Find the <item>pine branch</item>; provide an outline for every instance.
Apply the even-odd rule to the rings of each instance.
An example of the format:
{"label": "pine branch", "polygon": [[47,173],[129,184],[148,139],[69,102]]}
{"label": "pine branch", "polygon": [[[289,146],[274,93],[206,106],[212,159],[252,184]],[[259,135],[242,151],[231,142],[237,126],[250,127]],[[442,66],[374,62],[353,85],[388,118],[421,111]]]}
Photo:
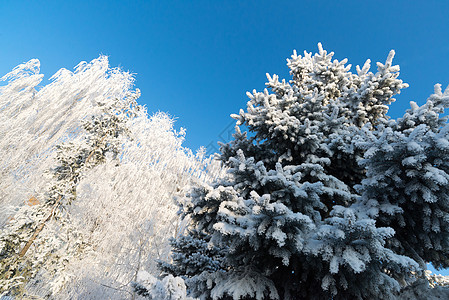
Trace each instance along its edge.
{"label": "pine branch", "polygon": [[107,136],[106,134],[105,136],[103,136],[96,148],[92,151],[91,152],[87,158],[84,164],[86,165],[91,158],[95,152],[99,147],[100,144],[102,144]]}

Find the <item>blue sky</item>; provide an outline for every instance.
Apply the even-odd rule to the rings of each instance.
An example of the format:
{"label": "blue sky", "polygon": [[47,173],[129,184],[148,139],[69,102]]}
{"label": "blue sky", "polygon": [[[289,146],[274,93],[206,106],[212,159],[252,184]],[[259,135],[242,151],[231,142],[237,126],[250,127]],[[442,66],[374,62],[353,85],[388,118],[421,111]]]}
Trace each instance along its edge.
{"label": "blue sky", "polygon": [[449,32],[449,1],[363,1],[136,1],[16,1],[2,0],[0,4],[0,74],[4,74],[18,64],[36,57],[41,61],[41,70],[48,78],[61,67],[72,68],[83,60],[89,61],[103,54],[109,55],[111,66],[119,66],[136,74],[136,86],[142,90],[141,104],[146,104],[150,112],[164,111],[177,118],[177,125],[187,128],[186,146],[195,149],[200,146],[215,145],[220,134],[232,121],[229,116],[247,105],[246,91],[263,90],[267,72],[289,77],[285,61],[294,49],[316,51],[318,42],[322,42],[325,48],[334,52],[337,59],[348,58],[353,65],[363,64],[368,57],[374,61],[384,61],[390,49],[396,49],[396,61],[401,67],[401,78],[411,86],[399,96],[391,111],[391,116],[399,116],[411,99],[422,103],[433,90],[434,83],[449,84]]}
{"label": "blue sky", "polygon": [[337,59],[348,58],[352,65],[362,65],[368,57],[374,62],[385,60],[390,49],[396,49],[395,63],[401,65],[401,78],[411,85],[398,98],[389,113],[394,117],[400,116],[411,100],[421,103],[433,92],[433,85],[440,82],[445,88],[449,83],[449,1],[186,1],[18,1],[2,0],[0,4],[0,74],[5,74],[18,64],[36,57],[41,61],[41,71],[47,79],[61,67],[71,69],[81,61],[89,61],[103,54],[108,55],[112,66],[119,66],[136,74],[136,86],[142,90],[141,104],[146,104],[150,112],[164,111],[177,118],[177,127],[187,127],[186,146],[196,150],[199,146],[215,145],[224,129],[223,138],[227,138],[227,127],[231,121],[229,115],[247,106],[246,91],[263,90],[266,72],[288,78],[288,70],[285,64],[293,49],[317,52],[317,43],[322,42],[325,49],[334,51]]}

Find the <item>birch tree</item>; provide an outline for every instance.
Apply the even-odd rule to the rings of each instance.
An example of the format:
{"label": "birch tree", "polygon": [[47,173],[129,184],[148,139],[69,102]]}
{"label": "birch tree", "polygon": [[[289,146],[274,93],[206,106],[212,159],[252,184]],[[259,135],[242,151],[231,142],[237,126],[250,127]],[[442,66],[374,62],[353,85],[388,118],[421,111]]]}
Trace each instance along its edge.
{"label": "birch tree", "polygon": [[182,230],[173,197],[186,190],[192,181],[209,181],[221,174],[221,166],[205,156],[202,149],[196,154],[182,146],[185,135],[185,129],[175,130],[173,119],[164,113],[149,115],[146,108],[136,103],[141,91],[133,89],[133,76],[119,69],[109,67],[107,58],[103,56],[89,63],[82,62],[72,71],[61,69],[51,79],[51,83],[40,87],[39,60],[32,60],[19,66],[1,79],[8,82],[0,89],[0,133],[3,155],[0,159],[1,173],[0,188],[2,208],[0,216],[0,237],[1,289],[2,295],[33,296],[56,298],[96,298],[135,299],[130,283],[143,268],[158,276],[154,260],[167,257],[170,250],[168,239]]}

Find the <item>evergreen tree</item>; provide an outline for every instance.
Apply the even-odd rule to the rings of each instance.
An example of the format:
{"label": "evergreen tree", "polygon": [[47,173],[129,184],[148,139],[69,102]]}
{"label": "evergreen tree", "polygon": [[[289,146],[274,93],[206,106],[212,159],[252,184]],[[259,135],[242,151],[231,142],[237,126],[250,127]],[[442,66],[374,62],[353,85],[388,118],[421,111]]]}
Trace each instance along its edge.
{"label": "evergreen tree", "polygon": [[[210,185],[197,187],[180,203],[184,217],[191,220],[190,238],[184,237],[173,243],[175,256],[172,267],[163,267],[164,271],[185,278],[192,296],[207,299],[394,299],[402,288],[412,284],[424,274],[425,263],[430,262],[439,267],[447,266],[448,252],[446,222],[449,218],[447,183],[448,139],[447,118],[439,116],[447,106],[449,89],[443,94],[439,88],[422,108],[414,104],[402,119],[392,120],[387,116],[388,106],[407,84],[398,79],[399,67],[392,65],[394,51],[390,52],[385,64],[377,63],[377,73],[370,72],[370,60],[353,75],[346,60],[337,61],[319,45],[319,52],[315,55],[305,52],[303,57],[294,53],[287,63],[292,79],[288,82],[267,74],[270,91],[248,93],[247,110],[231,116],[238,121],[234,140],[221,147],[220,159],[229,170],[227,177]],[[204,243],[222,250],[210,254],[210,261],[204,260]],[[203,243],[191,241],[207,235]],[[190,268],[197,256],[198,269]],[[243,124],[251,134],[239,130]],[[211,268],[219,262],[220,269]]]}
{"label": "evergreen tree", "polygon": [[178,277],[174,277],[171,275],[167,276],[161,280],[157,279],[147,272],[145,271],[140,271],[137,279],[139,283],[134,283],[132,284],[137,294],[151,300],[195,300],[192,298],[187,296],[186,287],[182,278]]}
{"label": "evergreen tree", "polygon": [[440,85],[436,85],[434,94],[429,97],[424,105],[420,106],[413,102],[403,117],[396,120],[392,120],[385,126],[374,132],[366,131],[367,141],[361,144],[362,148],[366,151],[364,159],[359,163],[367,169],[366,177],[358,187],[364,204],[371,217],[376,219],[379,225],[393,228],[397,234],[389,241],[389,247],[396,252],[412,258],[424,268],[426,263],[430,262],[438,268],[449,268],[449,165],[448,161],[449,149],[449,133],[448,116],[444,114],[444,109],[449,107],[449,86],[443,94]]}

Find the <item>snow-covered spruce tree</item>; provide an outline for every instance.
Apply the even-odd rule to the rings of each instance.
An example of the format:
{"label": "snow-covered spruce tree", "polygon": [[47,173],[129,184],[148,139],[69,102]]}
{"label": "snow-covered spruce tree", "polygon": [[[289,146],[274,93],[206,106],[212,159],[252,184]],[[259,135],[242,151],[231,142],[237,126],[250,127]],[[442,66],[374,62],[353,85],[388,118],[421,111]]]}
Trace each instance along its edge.
{"label": "snow-covered spruce tree", "polygon": [[373,132],[366,130],[367,141],[361,145],[366,150],[365,157],[360,163],[367,171],[366,178],[358,188],[368,209],[369,215],[376,218],[379,225],[394,228],[396,234],[389,242],[389,247],[396,252],[409,256],[418,262],[424,268],[425,262],[430,262],[438,268],[449,268],[449,198],[449,127],[447,121],[449,117],[443,114],[445,108],[449,108],[449,88],[443,93],[440,85],[436,85],[434,94],[429,97],[424,105],[420,106],[413,102],[403,117],[392,121]]}
{"label": "snow-covered spruce tree", "polygon": [[166,276],[161,280],[159,280],[147,272],[143,271],[138,273],[137,280],[139,283],[134,282],[133,286],[137,293],[139,295],[151,300],[194,300],[194,298],[188,297],[185,284],[183,279],[179,277],[174,277],[171,275]]}
{"label": "snow-covered spruce tree", "polygon": [[[439,116],[448,105],[449,89],[443,94],[439,88],[422,108],[414,104],[402,119],[392,120],[386,115],[394,95],[407,85],[398,79],[399,67],[392,65],[394,51],[390,52],[385,64],[377,63],[377,73],[370,72],[370,60],[353,75],[346,60],[337,61],[319,45],[319,53],[300,56],[294,53],[288,64],[292,78],[289,82],[267,75],[270,91],[248,93],[247,111],[231,116],[237,120],[235,139],[221,148],[221,160],[229,169],[228,177],[212,184],[195,187],[181,204],[184,216],[191,220],[190,238],[183,237],[173,244],[175,253],[173,267],[162,267],[165,272],[184,277],[192,296],[207,299],[394,299],[401,290],[422,277],[426,261],[438,266],[447,266],[449,205],[447,192],[448,130],[447,119]],[[206,247],[222,249],[214,252],[208,264],[204,258],[204,243],[198,242],[198,232],[208,237]],[[239,125],[245,125],[251,134],[240,132]],[[197,251],[198,261],[193,260]]]}

